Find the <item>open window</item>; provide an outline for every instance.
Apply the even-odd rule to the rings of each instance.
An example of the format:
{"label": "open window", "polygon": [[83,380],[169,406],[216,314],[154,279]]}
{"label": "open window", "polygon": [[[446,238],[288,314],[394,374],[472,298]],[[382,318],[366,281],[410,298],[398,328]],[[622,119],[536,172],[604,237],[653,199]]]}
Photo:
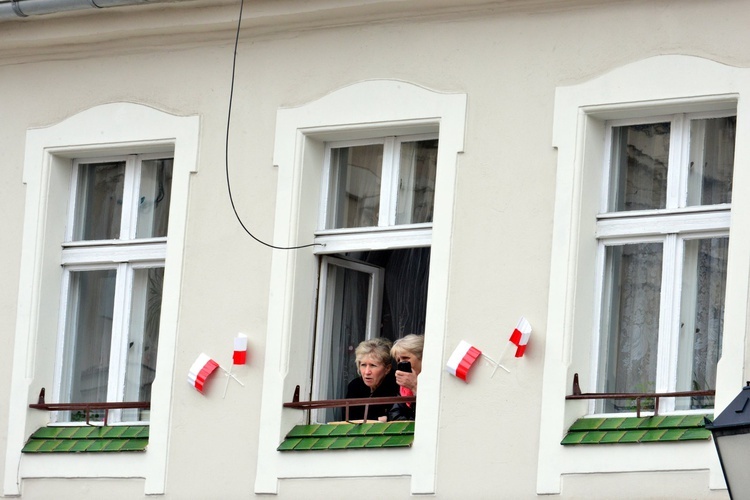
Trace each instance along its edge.
{"label": "open window", "polygon": [[[362,340],[381,337],[394,341],[409,333],[424,334],[427,296],[438,143],[437,135],[421,134],[327,143],[325,158],[322,203],[318,239],[325,242],[317,251],[322,257],[318,297],[318,317],[312,399],[341,399],[345,397],[348,383],[358,376],[355,364],[355,349]],[[342,409],[329,409],[316,414],[317,421],[342,420]],[[335,246],[335,257],[326,254]]]}
{"label": "open window", "polygon": [[[340,399],[346,396],[347,382],[357,375],[354,351],[351,347],[364,340],[376,337],[379,329],[383,286],[382,268],[361,262],[332,257],[323,257],[320,280],[318,318],[318,335],[314,389],[314,393],[319,394],[318,399]],[[316,420],[321,421],[341,420],[340,411],[332,408],[320,411]]]}
{"label": "open window", "polygon": [[[464,136],[466,96],[462,94],[443,94],[401,81],[377,80],[357,83],[337,90],[300,107],[278,110],[274,159],[279,175],[273,244],[285,247],[315,242],[314,250],[278,251],[273,254],[261,417],[255,493],[276,493],[281,478],[322,477],[412,476],[412,493],[433,493],[435,484],[438,422],[450,255],[456,173]],[[345,268],[322,266],[324,256],[381,268],[383,287],[380,310],[381,323],[385,325],[391,302],[406,301],[392,298],[389,283],[406,263],[420,262],[409,281],[424,286],[418,293],[424,311],[409,317],[419,318],[420,328],[409,322],[364,334],[398,336],[421,328],[425,336],[419,398],[420,415],[414,436],[414,446],[388,450],[388,460],[370,460],[373,450],[346,450],[345,454],[311,451],[301,454],[279,452],[278,447],[292,427],[307,422],[304,411],[284,407],[300,385],[300,394],[318,397],[322,384],[312,387],[325,349],[340,361],[342,352],[332,352],[331,340],[341,334],[330,329],[336,322],[318,316],[347,308],[326,303],[337,296],[329,270],[338,275]],[[420,158],[434,157],[434,167],[425,167],[431,163]],[[343,382],[350,374],[337,377]]]}

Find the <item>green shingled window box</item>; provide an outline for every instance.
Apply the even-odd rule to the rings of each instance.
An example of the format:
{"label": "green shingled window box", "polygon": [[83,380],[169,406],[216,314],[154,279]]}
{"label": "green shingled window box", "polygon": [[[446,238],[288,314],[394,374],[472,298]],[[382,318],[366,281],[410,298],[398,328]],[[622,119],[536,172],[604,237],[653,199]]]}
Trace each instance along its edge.
{"label": "green shingled window box", "polygon": [[361,449],[407,447],[412,445],[414,437],[414,422],[400,422],[355,424],[349,423],[331,424],[297,425],[290,431],[277,449],[283,451],[341,450],[346,449]]}
{"label": "green shingled window box", "polygon": [[135,426],[106,426],[64,427],[42,427],[33,433],[22,450],[23,453],[57,453],[145,451],[148,444],[149,427],[145,425]]}
{"label": "green shingled window box", "polygon": [[[674,415],[670,416],[634,417],[594,418],[581,418],[575,421],[560,444],[565,445],[616,444],[631,443],[676,442],[684,441],[707,440],[711,437],[711,433],[704,427],[704,415]],[[711,421],[713,416],[708,416]]]}

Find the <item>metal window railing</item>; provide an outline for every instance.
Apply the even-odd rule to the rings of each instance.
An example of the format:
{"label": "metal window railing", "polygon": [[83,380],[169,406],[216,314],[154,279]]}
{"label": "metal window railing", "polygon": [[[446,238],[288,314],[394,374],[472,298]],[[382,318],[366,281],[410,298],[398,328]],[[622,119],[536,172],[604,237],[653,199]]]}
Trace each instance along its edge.
{"label": "metal window railing", "polygon": [[658,415],[660,398],[687,397],[711,397],[715,396],[715,390],[689,391],[668,392],[656,393],[582,393],[579,384],[578,373],[574,373],[572,394],[566,396],[566,400],[597,399],[634,399],[636,403],[636,411],[637,417],[641,416],[642,407],[641,402],[644,399],[654,399],[654,416]]}
{"label": "metal window railing", "polygon": [[357,398],[339,399],[300,401],[299,396],[300,386],[296,386],[292,402],[283,403],[283,407],[305,410],[332,408],[337,408],[341,407],[345,408],[345,420],[349,422],[349,408],[353,406],[365,406],[363,422],[366,422],[370,405],[377,405],[403,403],[411,403],[416,402],[416,396],[401,397],[403,396],[393,397]]}
{"label": "metal window railing", "polygon": [[45,388],[41,388],[37,403],[33,404],[29,404],[29,408],[48,411],[83,411],[86,417],[85,421],[86,425],[95,425],[90,423],[90,415],[92,410],[100,410],[104,411],[104,418],[103,425],[107,426],[108,420],[109,410],[118,409],[150,409],[150,402],[98,402],[76,403],[45,403]]}

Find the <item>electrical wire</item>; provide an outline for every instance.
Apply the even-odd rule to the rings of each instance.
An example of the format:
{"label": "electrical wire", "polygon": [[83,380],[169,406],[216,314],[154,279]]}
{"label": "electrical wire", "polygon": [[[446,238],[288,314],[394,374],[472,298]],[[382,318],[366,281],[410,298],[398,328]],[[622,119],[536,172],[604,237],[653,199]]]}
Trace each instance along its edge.
{"label": "electrical wire", "polygon": [[277,246],[266,242],[255,236],[246,226],[242,220],[236,208],[232,192],[229,171],[229,140],[233,98],[236,73],[237,52],[242,20],[242,16],[244,5],[244,0],[240,0],[240,8],[236,32],[232,65],[231,80],[227,119],[225,143],[225,169],[227,188],[230,203],[235,216],[240,225],[249,236],[257,242],[269,248],[281,250],[294,250],[317,246],[325,246],[320,243],[314,243],[296,246]]}

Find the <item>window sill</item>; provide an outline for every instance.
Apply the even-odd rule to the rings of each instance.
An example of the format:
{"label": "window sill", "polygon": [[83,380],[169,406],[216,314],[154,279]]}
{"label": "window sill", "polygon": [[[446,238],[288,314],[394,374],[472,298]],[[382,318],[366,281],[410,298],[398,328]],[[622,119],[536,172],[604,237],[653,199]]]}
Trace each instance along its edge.
{"label": "window sill", "polygon": [[711,433],[705,428],[704,415],[676,415],[670,416],[635,417],[580,418],[574,422],[560,444],[568,446],[575,445],[612,444],[667,442],[674,442],[704,440],[710,439]]}
{"label": "window sill", "polygon": [[22,453],[81,453],[104,452],[144,452],[148,444],[149,432],[149,427],[142,425],[133,426],[119,425],[120,426],[52,427],[42,427],[33,433],[22,449]]}
{"label": "window sill", "polygon": [[414,439],[414,422],[390,422],[386,423],[374,423],[354,424],[350,423],[306,425],[297,425],[289,432],[284,440],[276,450],[281,451],[301,451],[386,448],[405,447],[410,447]]}
{"label": "window sill", "polygon": [[[34,432],[23,448],[16,481],[19,485],[21,479],[40,478],[142,478],[148,480],[148,476],[153,470],[154,459],[159,457],[147,452],[149,426],[129,426],[43,427]],[[87,438],[82,437],[86,432],[90,433]]]}

